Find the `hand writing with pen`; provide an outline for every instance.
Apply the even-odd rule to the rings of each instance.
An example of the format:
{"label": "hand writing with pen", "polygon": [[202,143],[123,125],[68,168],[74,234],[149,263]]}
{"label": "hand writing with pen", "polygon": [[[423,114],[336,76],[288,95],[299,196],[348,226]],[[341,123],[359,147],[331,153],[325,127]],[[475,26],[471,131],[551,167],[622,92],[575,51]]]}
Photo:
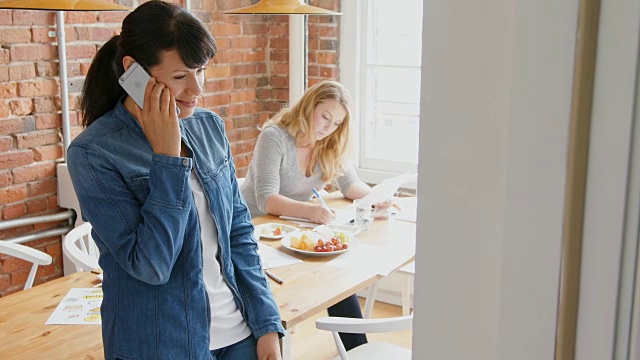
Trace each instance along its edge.
{"label": "hand writing with pen", "polygon": [[321,224],[327,224],[331,222],[336,219],[336,214],[335,210],[331,209],[324,200],[318,191],[314,187],[312,190],[315,195],[320,203],[321,204],[310,204],[312,211],[308,214],[307,218],[314,222]]}

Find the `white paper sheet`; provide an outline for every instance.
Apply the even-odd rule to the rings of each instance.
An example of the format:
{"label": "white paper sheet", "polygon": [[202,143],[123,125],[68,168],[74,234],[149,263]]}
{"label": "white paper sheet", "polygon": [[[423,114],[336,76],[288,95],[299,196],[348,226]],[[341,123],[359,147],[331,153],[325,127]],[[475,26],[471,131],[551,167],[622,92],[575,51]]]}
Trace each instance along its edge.
{"label": "white paper sheet", "polygon": [[411,222],[415,223],[417,219],[417,197],[409,197],[405,198],[395,198],[393,203],[401,209],[396,212],[395,219],[405,221]]}
{"label": "white paper sheet", "polygon": [[103,293],[101,288],[71,288],[67,294],[56,308],[45,324],[101,324],[100,308],[103,297]]}
{"label": "white paper sheet", "polygon": [[298,217],[288,216],[282,215],[278,217],[280,218],[280,219],[292,221],[301,221],[310,222],[310,219]]}
{"label": "white paper sheet", "polygon": [[326,265],[331,266],[350,269],[370,271],[381,275],[386,276],[394,270],[396,265],[408,261],[415,253],[415,246],[375,246],[363,244],[358,244],[349,251],[328,262]]}
{"label": "white paper sheet", "polygon": [[274,248],[264,244],[258,242],[258,253],[261,259],[264,269],[269,269],[278,267],[285,266],[301,262],[303,261],[288,254],[282,252]]}
{"label": "white paper sheet", "polygon": [[372,192],[363,198],[361,201],[368,201],[374,204],[383,202],[393,198],[394,195],[401,185],[417,181],[417,173],[406,173],[401,175],[387,179],[376,185],[372,188]]}
{"label": "white paper sheet", "polygon": [[[355,207],[351,205],[345,208],[335,209],[336,215],[336,219],[329,224],[348,225],[353,225],[352,221],[355,217]],[[310,219],[297,217],[287,216],[283,215],[278,217],[281,219],[291,221],[296,223],[298,227],[305,228],[314,228],[321,224],[312,222]]]}
{"label": "white paper sheet", "polygon": [[333,223],[340,225],[352,225],[354,224],[353,220],[355,219],[355,207],[352,203],[350,206],[344,208],[336,209],[336,218]]}
{"label": "white paper sheet", "polygon": [[313,228],[319,225],[318,223],[311,222],[311,220],[309,219],[296,217],[286,216],[283,215],[278,217],[281,219],[286,220],[296,223],[298,228]]}

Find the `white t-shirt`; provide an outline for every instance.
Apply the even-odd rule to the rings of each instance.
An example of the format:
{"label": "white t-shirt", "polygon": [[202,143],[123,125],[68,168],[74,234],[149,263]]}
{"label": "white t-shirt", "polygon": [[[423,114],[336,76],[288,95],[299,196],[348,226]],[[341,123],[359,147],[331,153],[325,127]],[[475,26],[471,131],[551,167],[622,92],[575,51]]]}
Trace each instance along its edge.
{"label": "white t-shirt", "polygon": [[205,287],[209,298],[211,312],[210,335],[210,350],[218,349],[238,342],[248,337],[251,332],[236,305],[231,291],[221,274],[221,268],[216,256],[218,249],[218,233],[210,211],[209,204],[199,180],[192,170],[190,177],[190,183],[200,223],[203,259],[203,275]]}

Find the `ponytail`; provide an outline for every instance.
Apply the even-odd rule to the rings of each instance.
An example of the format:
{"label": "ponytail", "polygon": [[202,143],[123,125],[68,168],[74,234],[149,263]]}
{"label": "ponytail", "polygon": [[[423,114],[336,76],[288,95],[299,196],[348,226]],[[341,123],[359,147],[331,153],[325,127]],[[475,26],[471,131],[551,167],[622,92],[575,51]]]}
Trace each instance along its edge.
{"label": "ponytail", "polygon": [[97,53],[92,62],[84,83],[80,105],[82,113],[82,123],[84,127],[88,127],[94,121],[114,107],[117,102],[124,92],[117,79],[124,71],[121,58],[118,54],[118,44],[120,39],[120,35],[116,35],[103,45]]}

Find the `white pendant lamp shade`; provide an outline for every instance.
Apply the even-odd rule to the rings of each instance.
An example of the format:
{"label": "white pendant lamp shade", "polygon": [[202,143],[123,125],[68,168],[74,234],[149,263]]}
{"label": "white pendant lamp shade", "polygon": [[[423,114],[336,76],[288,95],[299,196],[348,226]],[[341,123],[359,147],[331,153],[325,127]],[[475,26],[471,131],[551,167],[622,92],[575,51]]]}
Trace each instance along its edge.
{"label": "white pendant lamp shade", "polygon": [[341,15],[341,13],[335,12],[325,9],[308,5],[301,0],[260,0],[257,4],[223,12],[226,14],[282,14],[286,15],[295,14],[320,15]]}
{"label": "white pendant lamp shade", "polygon": [[117,10],[121,11],[132,10],[132,8],[110,2],[103,0],[0,0],[0,9],[15,9],[38,10],[67,11],[102,11]]}

